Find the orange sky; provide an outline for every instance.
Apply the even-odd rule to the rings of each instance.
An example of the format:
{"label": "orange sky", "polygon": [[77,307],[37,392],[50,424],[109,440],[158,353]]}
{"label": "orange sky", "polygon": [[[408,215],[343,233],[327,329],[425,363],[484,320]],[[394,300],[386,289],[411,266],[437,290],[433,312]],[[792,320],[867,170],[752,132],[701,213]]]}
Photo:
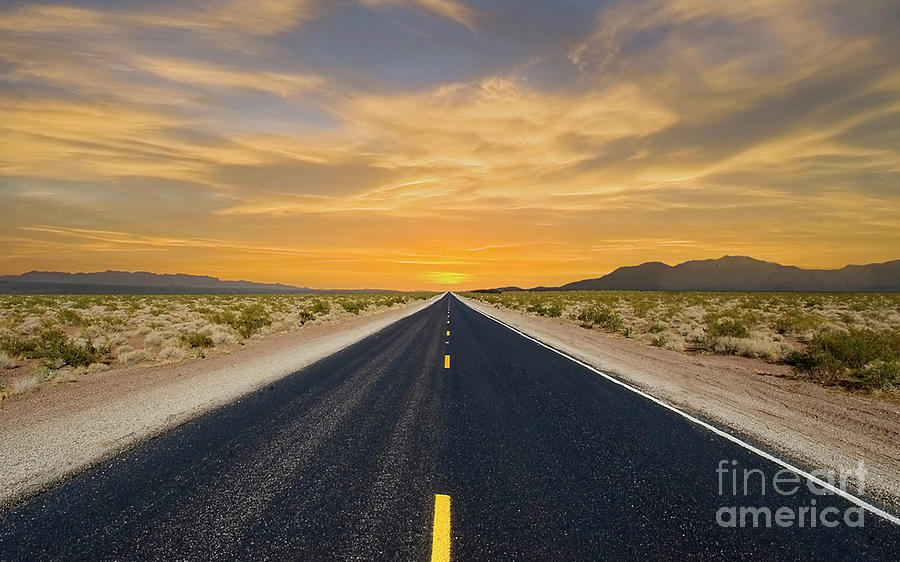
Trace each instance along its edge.
{"label": "orange sky", "polygon": [[828,268],[900,258],[900,75],[897,13],[889,0],[858,3],[794,0],[725,3],[713,0],[663,0],[530,4],[526,11],[514,1],[385,0],[333,3],[273,0],[261,2],[98,3],[45,5],[20,3],[0,11],[0,274],[44,270],[89,271],[111,269],[190,273],[319,287],[468,288],[504,285],[556,285],[650,260],[673,262],[737,254],[806,267]]}

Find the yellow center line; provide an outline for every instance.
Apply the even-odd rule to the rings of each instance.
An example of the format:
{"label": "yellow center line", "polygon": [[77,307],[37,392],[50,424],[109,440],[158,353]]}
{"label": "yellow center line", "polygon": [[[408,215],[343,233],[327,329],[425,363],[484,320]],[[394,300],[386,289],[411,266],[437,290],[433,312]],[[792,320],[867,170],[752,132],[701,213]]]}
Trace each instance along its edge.
{"label": "yellow center line", "polygon": [[450,332],[449,329],[446,333],[447,336],[450,336]]}
{"label": "yellow center line", "polygon": [[431,559],[432,562],[450,562],[450,505],[451,503],[449,495],[437,494],[435,497],[435,506],[433,528],[432,554]]}
{"label": "yellow center line", "polygon": [[444,358],[444,367],[445,369],[449,369],[450,367],[450,356],[448,353]]}

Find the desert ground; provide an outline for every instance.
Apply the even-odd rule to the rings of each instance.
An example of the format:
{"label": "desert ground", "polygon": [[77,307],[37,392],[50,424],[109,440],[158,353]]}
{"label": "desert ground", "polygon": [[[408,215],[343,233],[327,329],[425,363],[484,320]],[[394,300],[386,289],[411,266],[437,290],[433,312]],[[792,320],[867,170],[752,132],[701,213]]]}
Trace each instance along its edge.
{"label": "desert ground", "polygon": [[576,325],[621,336],[642,344],[697,355],[730,355],[761,359],[774,365],[789,365],[791,375],[827,385],[865,391],[895,393],[900,389],[900,294],[850,293],[725,293],[703,292],[600,291],[527,292],[512,291],[499,293],[463,293],[467,297],[493,305],[544,317],[559,318]]}
{"label": "desert ground", "polygon": [[0,401],[27,394],[47,385],[74,382],[102,371],[138,365],[148,366],[176,363],[189,359],[225,353],[275,334],[291,332],[304,326],[341,321],[361,314],[365,315],[429,298],[429,293],[353,293],[348,294],[292,295],[0,295]]}

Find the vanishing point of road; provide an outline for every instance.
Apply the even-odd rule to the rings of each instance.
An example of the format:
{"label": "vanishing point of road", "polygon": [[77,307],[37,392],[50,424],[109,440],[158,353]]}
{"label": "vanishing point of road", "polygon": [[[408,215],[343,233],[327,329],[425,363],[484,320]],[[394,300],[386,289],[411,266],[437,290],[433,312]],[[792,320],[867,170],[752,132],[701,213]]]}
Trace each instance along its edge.
{"label": "vanishing point of road", "polygon": [[813,494],[805,485],[791,496],[759,493],[733,496],[730,471],[723,480],[722,468],[755,469],[771,478],[782,466],[500,324],[448,294],[428,307],[343,350],[231,404],[192,421],[0,513],[0,560],[447,560],[760,559],[895,559],[900,551],[900,526],[867,511],[862,529],[842,523],[834,527],[722,527],[716,513],[723,506],[783,507],[793,514],[808,505],[842,514],[855,505],[843,497]]}

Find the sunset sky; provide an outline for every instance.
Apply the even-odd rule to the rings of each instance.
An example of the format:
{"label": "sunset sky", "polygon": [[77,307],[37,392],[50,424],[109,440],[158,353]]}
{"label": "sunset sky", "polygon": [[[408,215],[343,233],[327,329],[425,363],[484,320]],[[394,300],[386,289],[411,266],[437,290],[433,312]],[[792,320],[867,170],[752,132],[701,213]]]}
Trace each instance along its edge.
{"label": "sunset sky", "polygon": [[191,273],[320,287],[451,288],[565,283],[654,259],[669,263],[738,254],[805,267],[828,268],[900,258],[900,11],[895,0],[719,0],[523,1],[505,0],[185,1],[95,0],[69,3],[0,3],[0,274],[40,270],[89,271],[112,269]]}

